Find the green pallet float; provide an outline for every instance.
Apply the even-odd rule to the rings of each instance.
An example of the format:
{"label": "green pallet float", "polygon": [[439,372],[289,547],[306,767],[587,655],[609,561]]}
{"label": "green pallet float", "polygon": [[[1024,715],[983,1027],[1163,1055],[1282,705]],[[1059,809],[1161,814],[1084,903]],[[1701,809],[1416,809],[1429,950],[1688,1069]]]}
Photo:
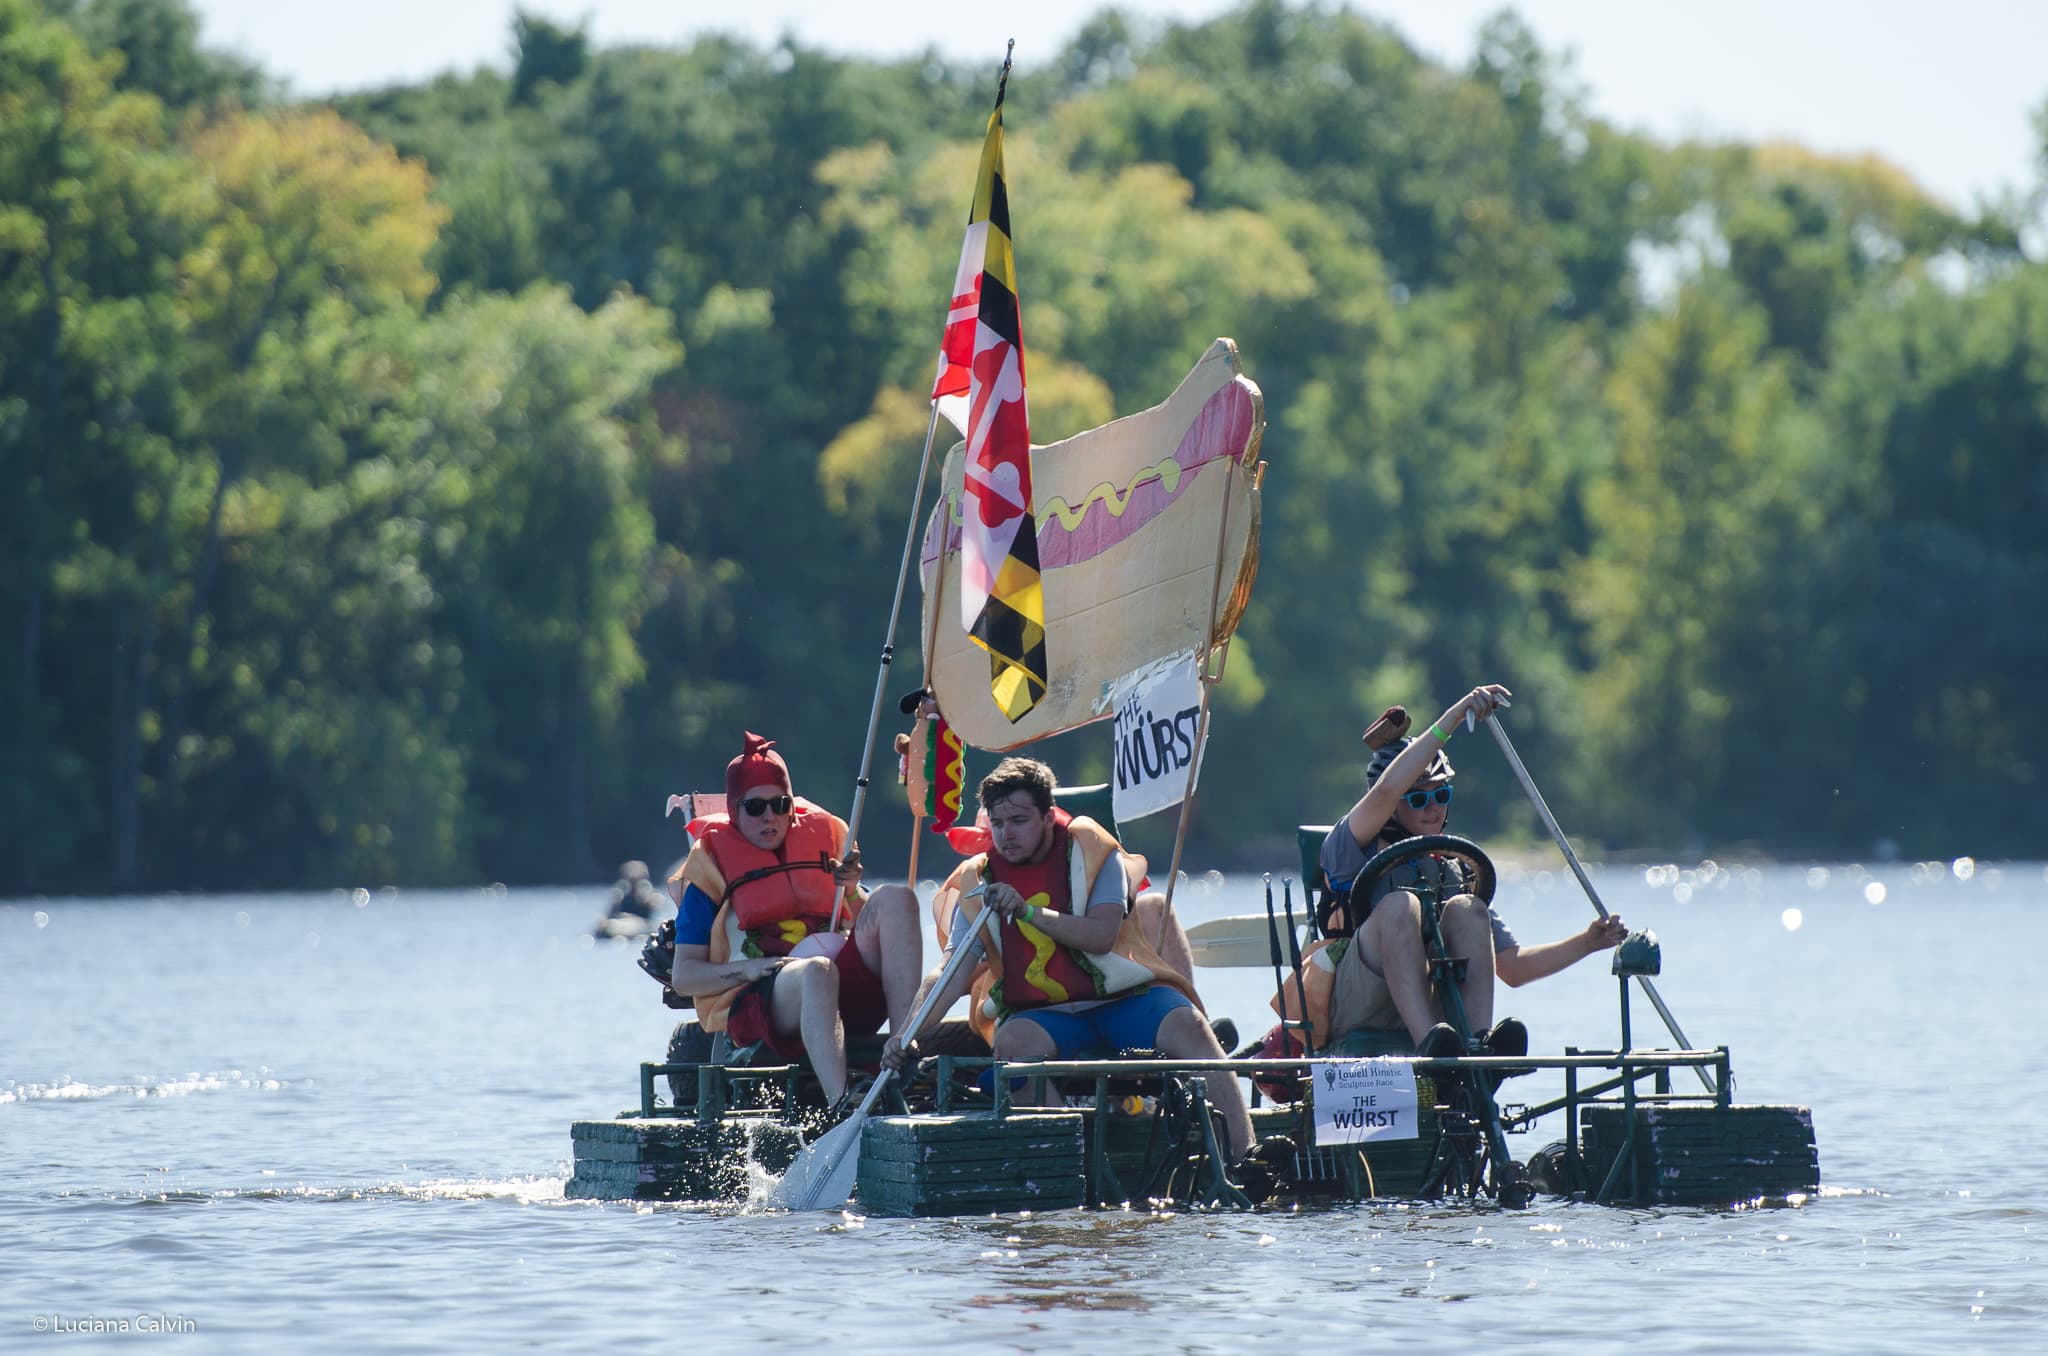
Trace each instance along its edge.
{"label": "green pallet float", "polygon": [[875,1118],[864,1127],[855,1196],[862,1212],[883,1216],[937,1216],[1063,1209],[1084,1205],[1087,1196],[1082,1115],[1072,1112],[1017,1112],[1000,1117],[990,1113],[934,1114]]}
{"label": "green pallet float", "polygon": [[[1779,1199],[1816,1192],[1819,1182],[1817,1147],[1809,1108],[1785,1105],[1739,1105],[1724,1107],[1679,1104],[1636,1106],[1633,1151],[1613,1199],[1643,1204],[1730,1205],[1761,1198]],[[1581,1108],[1582,1150],[1588,1182],[1605,1182],[1629,1143],[1624,1106],[1605,1103]]]}
{"label": "green pallet float", "polygon": [[768,1116],[734,1113],[715,1123],[671,1117],[649,1118],[629,1115],[606,1121],[575,1122],[571,1127],[574,1173],[564,1189],[570,1199],[609,1199],[719,1201],[744,1201],[751,1188],[750,1164],[771,1175],[784,1171],[802,1147],[797,1129]]}

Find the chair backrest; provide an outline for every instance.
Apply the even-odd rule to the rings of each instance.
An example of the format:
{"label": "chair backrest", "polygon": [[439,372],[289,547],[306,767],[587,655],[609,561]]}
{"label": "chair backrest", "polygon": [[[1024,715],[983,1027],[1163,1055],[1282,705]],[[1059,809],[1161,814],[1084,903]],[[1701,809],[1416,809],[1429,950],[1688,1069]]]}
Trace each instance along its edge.
{"label": "chair backrest", "polygon": [[727,812],[726,796],[723,791],[700,791],[686,794],[684,811],[686,823],[707,816]]}
{"label": "chair backrest", "polygon": [[1331,829],[1332,825],[1298,825],[1297,840],[1301,871],[1300,877],[1306,894],[1312,895],[1330,888],[1320,865],[1320,851]]}
{"label": "chair backrest", "polygon": [[1320,864],[1320,851],[1333,826],[1327,825],[1297,825],[1297,843],[1303,888],[1312,937],[1322,934],[1325,912],[1317,906],[1331,893],[1330,884]]}
{"label": "chair backrest", "polygon": [[1056,787],[1054,791],[1055,804],[1072,815],[1081,816],[1094,820],[1114,836],[1118,836],[1119,830],[1114,814],[1112,786],[1108,783],[1074,787]]}
{"label": "chair backrest", "polygon": [[701,817],[726,812],[726,797],[724,791],[687,793],[669,798],[669,818],[680,808],[684,826],[683,853],[660,878],[659,882],[672,901],[677,899],[681,889],[670,889],[694,841],[686,827]]}

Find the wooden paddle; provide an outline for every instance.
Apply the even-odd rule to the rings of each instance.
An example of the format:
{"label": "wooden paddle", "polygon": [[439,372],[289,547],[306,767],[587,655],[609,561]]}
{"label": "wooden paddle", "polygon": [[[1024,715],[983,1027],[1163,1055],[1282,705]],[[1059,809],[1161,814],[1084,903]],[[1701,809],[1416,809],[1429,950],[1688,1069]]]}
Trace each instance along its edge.
{"label": "wooden paddle", "polygon": [[[857,1174],[862,1133],[873,1106],[895,1071],[885,1068],[879,1073],[856,1111],[809,1146],[793,1162],[770,1197],[770,1205],[795,1211],[842,1208],[851,1196]],[[971,934],[958,940],[934,984],[905,1026],[909,1032],[921,1031],[934,1005],[950,985],[969,953],[980,954],[979,939]],[[986,907],[980,911],[980,923],[986,923],[994,913]],[[980,893],[979,887],[966,898]]]}
{"label": "wooden paddle", "polygon": [[1193,962],[1207,968],[1249,968],[1266,966],[1271,962],[1274,935],[1264,915],[1234,915],[1208,921],[1188,929],[1187,934]]}

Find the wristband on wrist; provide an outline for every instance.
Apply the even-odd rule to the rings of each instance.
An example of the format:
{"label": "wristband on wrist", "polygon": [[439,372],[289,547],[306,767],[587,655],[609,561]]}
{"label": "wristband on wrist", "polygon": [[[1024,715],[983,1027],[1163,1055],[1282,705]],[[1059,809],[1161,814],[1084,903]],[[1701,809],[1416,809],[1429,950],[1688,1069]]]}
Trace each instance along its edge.
{"label": "wristband on wrist", "polygon": [[1039,906],[1031,903],[1026,903],[1024,907],[1023,916],[1026,921],[1036,922],[1040,912]]}
{"label": "wristband on wrist", "polygon": [[1449,733],[1444,732],[1437,721],[1433,721],[1428,732],[1434,736],[1442,743],[1448,743],[1451,737]]}

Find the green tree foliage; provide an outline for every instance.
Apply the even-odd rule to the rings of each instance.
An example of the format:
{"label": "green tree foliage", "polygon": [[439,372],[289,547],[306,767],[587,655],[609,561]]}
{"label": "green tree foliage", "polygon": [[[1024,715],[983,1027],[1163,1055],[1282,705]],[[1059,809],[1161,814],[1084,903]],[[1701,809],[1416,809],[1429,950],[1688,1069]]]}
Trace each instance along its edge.
{"label": "green tree foliage", "polygon": [[[839,59],[792,42],[598,50],[583,29],[520,13],[505,73],[488,70],[287,108],[260,73],[209,52],[185,0],[0,0],[0,722],[0,889],[588,878],[624,856],[659,856],[661,796],[715,785],[743,727],[780,737],[806,793],[841,806],[856,767],[994,67]],[[2034,851],[2048,826],[2047,737],[2019,677],[2040,664],[2048,567],[2033,527],[2048,507],[2048,276],[2037,259],[2048,176],[1970,220],[1883,164],[1782,145],[1660,146],[1592,119],[1570,70],[1509,13],[1489,21],[1465,70],[1436,66],[1384,25],[1342,10],[1257,0],[1203,25],[1148,24],[1111,11],[1018,68],[1005,108],[1034,435],[1046,442],[1158,402],[1217,334],[1234,336],[1268,399],[1265,535],[1259,586],[1229,663],[1190,861],[1285,861],[1288,825],[1338,814],[1359,785],[1347,733],[1396,700],[1426,713],[1482,678],[1515,686],[1517,742],[1578,831],[1622,845],[1755,844],[1778,851]],[[1489,749],[1462,742],[1461,829],[1535,831]],[[869,861],[886,868],[908,820],[884,787],[869,801]],[[1048,750],[1076,780],[1106,772],[1106,742],[1086,731]],[[915,683],[909,623],[891,689]]]}
{"label": "green tree foliage", "polygon": [[269,83],[257,68],[234,57],[206,50],[200,44],[200,20],[187,0],[84,0],[73,13],[72,22],[94,51],[118,53],[122,61],[114,82],[117,88],[148,93],[172,110],[211,106],[224,101],[251,108],[269,98]]}
{"label": "green tree foliage", "polygon": [[563,85],[574,81],[583,71],[588,55],[588,35],[583,25],[566,29],[521,9],[515,13],[514,28],[515,65],[510,98],[516,104],[532,103],[543,85]]}

